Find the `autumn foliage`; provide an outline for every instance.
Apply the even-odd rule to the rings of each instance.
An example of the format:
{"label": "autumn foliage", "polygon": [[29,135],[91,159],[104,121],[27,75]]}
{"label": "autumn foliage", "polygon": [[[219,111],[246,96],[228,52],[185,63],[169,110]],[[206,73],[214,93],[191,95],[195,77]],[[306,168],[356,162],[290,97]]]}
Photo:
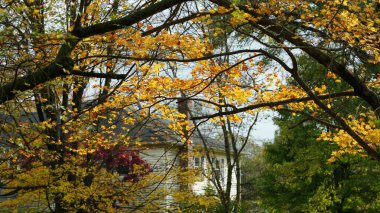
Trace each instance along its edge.
{"label": "autumn foliage", "polygon": [[[1,0],[0,5],[0,95],[1,179],[3,196],[17,196],[0,204],[10,208],[34,206],[55,212],[76,210],[87,211],[108,211],[130,207],[133,202],[140,211],[152,208],[157,200],[164,199],[169,193],[154,186],[171,175],[153,175],[152,168],[140,155],[148,143],[155,144],[162,141],[175,140],[177,144],[189,144],[189,135],[198,125],[217,124],[224,126],[229,122],[236,124],[247,118],[253,119],[261,111],[271,109],[304,116],[317,121],[327,129],[319,137],[320,141],[335,143],[341,148],[331,153],[330,164],[345,155],[369,156],[380,161],[379,144],[380,133],[379,126],[380,107],[379,86],[380,39],[379,34],[380,17],[378,1],[307,1],[293,0],[239,1],[217,0],[201,1],[171,0],[149,1],[105,1],[101,0],[47,1],[34,0],[18,1]],[[320,65],[314,71],[326,73],[324,80],[304,81],[299,64],[301,52]],[[199,107],[190,115],[191,125],[184,114],[178,113],[175,105],[185,97]],[[345,108],[340,100],[346,100],[353,108]],[[148,136],[142,133],[156,132]]]}

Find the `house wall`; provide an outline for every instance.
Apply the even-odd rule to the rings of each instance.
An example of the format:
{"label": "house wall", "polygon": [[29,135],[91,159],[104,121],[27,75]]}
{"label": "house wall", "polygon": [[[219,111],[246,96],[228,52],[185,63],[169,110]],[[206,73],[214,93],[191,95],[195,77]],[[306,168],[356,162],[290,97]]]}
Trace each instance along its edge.
{"label": "house wall", "polygon": [[[206,159],[205,156],[195,156],[194,158],[198,158],[202,159],[202,157],[206,160],[203,161],[203,163],[201,159],[201,166],[199,169],[204,172],[201,173],[203,173],[201,179],[203,180],[195,182],[193,186],[193,191],[197,194],[201,195],[205,194],[205,188],[209,186],[211,186],[215,189],[210,179],[212,178],[210,165],[209,164]],[[227,163],[226,156],[222,153],[216,153],[210,157],[217,159],[220,163],[223,159],[223,168],[221,168],[223,176],[222,180],[221,181],[222,186],[226,189],[227,177]],[[235,169],[233,169],[231,184],[231,199],[235,199],[237,192],[237,185]],[[193,160],[193,163],[195,163],[195,160]]]}
{"label": "house wall", "polygon": [[[151,164],[154,172],[162,174],[169,171],[170,167],[174,164],[178,169],[179,165],[179,161],[176,157],[178,149],[174,148],[162,147],[151,147],[151,148],[141,151],[141,155],[144,160]],[[210,186],[215,188],[210,180],[212,178],[210,166],[206,159],[204,155],[204,159],[203,163],[199,169],[201,172],[200,177],[201,181],[196,181],[192,186],[193,190],[195,194],[201,195],[205,194],[205,188]],[[223,159],[223,172],[221,172],[223,175],[223,180],[222,184],[225,190],[226,185],[227,175],[227,163],[226,156],[222,153],[216,153],[211,157],[217,159],[220,163]],[[160,187],[168,188],[168,191],[178,190],[179,187],[175,179],[171,178],[162,182]],[[236,189],[237,191],[236,183],[237,183],[236,179],[235,170],[233,170],[232,178],[231,191],[231,197],[233,200],[236,196]],[[201,162],[202,156],[194,156],[194,157],[190,165],[194,166],[194,158],[199,158]],[[168,194],[166,199],[168,205],[173,200]]]}
{"label": "house wall", "polygon": [[[159,205],[163,208],[170,208],[174,203],[173,199],[171,195],[171,192],[178,190],[178,185],[175,177],[171,176],[169,172],[173,170],[171,168],[174,164],[174,167],[178,167],[179,163],[176,157],[177,152],[178,152],[176,148],[171,148],[163,146],[162,147],[158,147],[150,147],[141,151],[140,150],[140,154],[141,158],[150,164],[153,170],[153,175],[156,174],[157,176],[151,181],[155,181],[151,188],[153,190],[157,190],[162,192],[161,199]],[[168,172],[169,175],[165,177]]]}

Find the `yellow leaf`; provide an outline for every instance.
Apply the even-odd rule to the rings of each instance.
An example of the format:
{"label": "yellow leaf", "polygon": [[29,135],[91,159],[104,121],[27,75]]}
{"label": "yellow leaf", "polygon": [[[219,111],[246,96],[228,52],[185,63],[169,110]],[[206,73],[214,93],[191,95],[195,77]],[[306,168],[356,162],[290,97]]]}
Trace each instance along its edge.
{"label": "yellow leaf", "polygon": [[81,68],[77,65],[76,64],[73,68],[73,70],[75,70],[79,71],[80,69]]}

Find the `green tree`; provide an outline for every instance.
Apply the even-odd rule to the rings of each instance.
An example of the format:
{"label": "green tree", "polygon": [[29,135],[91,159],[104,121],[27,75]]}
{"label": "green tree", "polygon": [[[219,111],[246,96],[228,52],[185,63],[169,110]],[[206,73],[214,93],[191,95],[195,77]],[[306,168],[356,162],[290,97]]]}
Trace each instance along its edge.
{"label": "green tree", "polygon": [[[335,143],[327,142],[319,139],[322,132],[336,131],[334,122],[327,122],[327,118],[322,115],[313,115],[307,108],[295,116],[293,111],[285,107],[280,109],[275,121],[279,128],[275,136],[274,142],[264,144],[262,148],[257,150],[253,158],[246,161],[243,167],[247,176],[244,180],[253,193],[254,202],[262,209],[278,212],[375,212],[379,207],[380,185],[376,182],[380,175],[380,168],[375,160],[348,154],[339,157],[334,161],[329,161],[333,152],[338,152],[339,148]],[[328,72],[324,67],[318,65],[309,57],[303,55],[298,58],[300,74],[305,81],[315,86],[328,85],[332,93],[346,89],[349,85],[343,84],[333,87],[334,79],[324,78]],[[359,107],[360,103],[356,100],[344,100],[333,103],[341,109],[341,114],[345,114]],[[259,170],[251,171],[252,164]],[[310,72],[317,69],[320,73]],[[289,84],[296,83],[290,80]],[[250,196],[249,191],[246,196]]]}
{"label": "green tree", "polygon": [[[305,123],[292,128],[288,128],[295,123],[299,122],[301,118],[282,114],[276,119],[276,123],[279,127],[274,143],[265,145],[261,155],[264,155],[264,169],[254,176],[250,182],[256,193],[256,197],[260,207],[267,210],[278,212],[376,212],[379,207],[378,197],[380,196],[380,186],[377,181],[380,176],[380,168],[374,160],[360,158],[353,156],[345,156],[330,164],[326,162],[329,158],[331,152],[337,148],[333,145],[320,142],[316,140],[321,130],[315,123]],[[251,161],[255,162],[257,157],[262,157],[258,155]]]}

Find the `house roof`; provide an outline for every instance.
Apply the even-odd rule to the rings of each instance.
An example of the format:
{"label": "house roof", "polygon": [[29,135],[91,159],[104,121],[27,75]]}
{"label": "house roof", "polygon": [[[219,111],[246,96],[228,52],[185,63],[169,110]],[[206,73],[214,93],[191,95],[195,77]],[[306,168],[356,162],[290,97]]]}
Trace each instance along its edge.
{"label": "house roof", "polygon": [[[150,120],[145,120],[139,121],[132,126],[127,126],[129,136],[133,139],[137,139],[142,142],[155,144],[168,144],[178,146],[182,146],[183,144],[179,135],[178,135],[172,130],[168,127],[170,122],[166,120],[157,118],[150,118]],[[194,146],[199,147],[203,147],[203,142],[205,142],[210,149],[224,151],[224,143],[220,139],[202,134],[202,138],[197,131],[191,132],[190,140]],[[132,116],[128,113],[121,113],[118,117],[118,122],[114,123],[117,127],[115,130],[117,134],[128,134],[122,127],[124,126],[120,117],[126,114],[129,116]]]}
{"label": "house roof", "polygon": [[192,141],[194,146],[203,148],[205,142],[208,148],[215,150],[222,151],[224,151],[224,142],[214,137],[207,136],[202,134],[202,136],[201,136],[196,132],[192,135],[191,140]]}
{"label": "house roof", "polygon": [[[113,124],[116,125],[115,131],[115,135],[126,134],[133,140],[146,143],[144,144],[156,144],[154,145],[167,144],[177,146],[183,145],[180,137],[172,130],[168,127],[170,123],[169,121],[162,119],[149,117],[148,119],[138,118],[138,113],[129,113],[125,110],[121,110],[114,120]],[[204,141],[210,149],[224,151],[224,143],[216,138],[202,134],[202,138],[195,130],[191,135],[190,139],[195,147],[203,147]],[[32,112],[25,115],[20,116],[19,121],[25,122],[29,122],[33,123],[39,121],[37,112]],[[15,135],[11,133],[0,132],[1,139],[3,139],[0,146],[6,147],[10,147],[13,145],[7,142],[7,138],[14,137]],[[0,124],[5,123],[12,123],[13,121],[12,117],[4,114],[0,114]],[[133,125],[127,125],[122,122],[124,117],[132,117],[136,118],[137,122]],[[106,125],[107,120],[102,121]]]}

